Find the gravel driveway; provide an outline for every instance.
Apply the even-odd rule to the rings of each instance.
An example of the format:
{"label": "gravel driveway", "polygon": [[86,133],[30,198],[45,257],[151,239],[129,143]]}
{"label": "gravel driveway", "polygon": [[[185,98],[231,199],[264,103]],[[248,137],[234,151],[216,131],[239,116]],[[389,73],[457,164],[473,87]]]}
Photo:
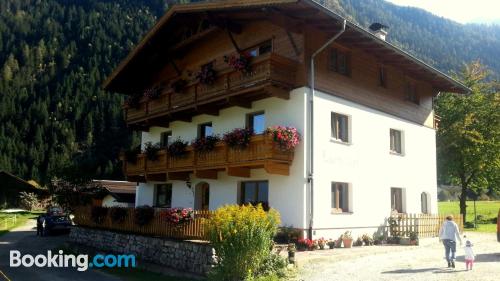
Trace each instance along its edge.
{"label": "gravel driveway", "polygon": [[473,242],[476,255],[476,260],[472,271],[466,271],[463,255],[463,248],[457,247],[457,261],[455,269],[448,269],[444,256],[443,245],[435,238],[422,239],[420,246],[377,246],[346,249],[339,249],[297,253],[300,271],[298,280],[312,281],[329,280],[429,280],[500,280],[500,244],[496,239],[496,233],[467,233],[467,237]]}

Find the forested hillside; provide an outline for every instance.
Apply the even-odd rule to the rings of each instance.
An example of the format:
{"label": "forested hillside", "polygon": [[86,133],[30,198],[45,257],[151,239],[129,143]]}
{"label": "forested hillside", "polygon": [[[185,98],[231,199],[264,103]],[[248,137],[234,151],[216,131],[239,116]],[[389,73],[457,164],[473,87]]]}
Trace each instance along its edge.
{"label": "forested hillside", "polygon": [[152,24],[164,8],[160,1],[145,0],[139,1],[67,0],[63,1],[49,0],[1,0],[0,5],[0,170],[10,171],[24,178],[47,182],[48,175],[55,173],[77,153],[81,153],[79,161],[95,171],[97,177],[120,177],[121,173],[117,157],[120,147],[126,146],[130,139],[122,118],[121,103],[122,98],[118,95],[112,95],[101,90],[100,84]]}
{"label": "forested hillside", "polygon": [[[77,156],[80,164],[98,178],[122,178],[117,154],[121,148],[128,147],[133,140],[124,123],[121,108],[122,97],[101,91],[100,85],[105,78],[124,57],[165,10],[165,0],[1,0],[0,8],[0,170],[7,170],[26,179],[33,179],[46,183],[49,178]],[[391,26],[389,39],[446,72],[459,69],[463,63],[478,59],[500,73],[500,28],[471,25],[462,25],[437,17],[418,9],[403,8],[378,0],[323,0],[343,15],[348,15],[365,27],[375,20]]]}

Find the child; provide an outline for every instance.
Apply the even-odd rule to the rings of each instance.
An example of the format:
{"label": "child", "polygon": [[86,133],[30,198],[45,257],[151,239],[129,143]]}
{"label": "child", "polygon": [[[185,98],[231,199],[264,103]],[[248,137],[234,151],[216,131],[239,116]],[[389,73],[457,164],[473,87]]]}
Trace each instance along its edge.
{"label": "child", "polygon": [[472,244],[468,239],[465,244],[465,256],[466,270],[468,271],[469,269],[472,270],[475,255],[473,251]]}

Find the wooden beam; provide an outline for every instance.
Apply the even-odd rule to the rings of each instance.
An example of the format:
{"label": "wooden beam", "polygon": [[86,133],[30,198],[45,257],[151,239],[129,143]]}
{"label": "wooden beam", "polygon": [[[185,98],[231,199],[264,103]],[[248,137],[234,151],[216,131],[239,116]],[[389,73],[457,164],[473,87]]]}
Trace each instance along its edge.
{"label": "wooden beam", "polygon": [[189,180],[189,172],[185,172],[185,171],[183,172],[168,172],[167,175],[167,180],[174,180],[185,181]]}
{"label": "wooden beam", "polygon": [[216,170],[196,170],[195,173],[194,172],[196,178],[205,179],[217,179],[218,177],[218,171]]}
{"label": "wooden beam", "polygon": [[264,88],[264,89],[268,95],[279,98],[287,100],[289,99],[289,95],[290,95],[289,91],[285,90],[285,89],[274,86],[268,86]]}
{"label": "wooden beam", "polygon": [[143,176],[127,176],[127,181],[132,182],[144,183],[146,182],[146,178]]}
{"label": "wooden beam", "polygon": [[163,173],[159,174],[147,174],[146,176],[146,180],[149,181],[156,181],[165,182],[167,181],[167,177],[166,173]]}
{"label": "wooden beam", "polygon": [[265,169],[267,173],[272,174],[283,175],[288,176],[289,174],[289,164],[283,163],[278,163],[269,161],[265,163],[264,168]]}
{"label": "wooden beam", "polygon": [[250,168],[244,167],[227,167],[226,169],[227,173],[229,176],[240,177],[244,177],[249,178],[250,176]]}
{"label": "wooden beam", "polygon": [[219,108],[212,106],[204,105],[206,106],[196,106],[195,110],[200,114],[204,114],[214,116],[219,116]]}
{"label": "wooden beam", "polygon": [[252,102],[238,97],[228,97],[227,96],[226,101],[230,106],[236,106],[244,108],[251,109],[252,107]]}

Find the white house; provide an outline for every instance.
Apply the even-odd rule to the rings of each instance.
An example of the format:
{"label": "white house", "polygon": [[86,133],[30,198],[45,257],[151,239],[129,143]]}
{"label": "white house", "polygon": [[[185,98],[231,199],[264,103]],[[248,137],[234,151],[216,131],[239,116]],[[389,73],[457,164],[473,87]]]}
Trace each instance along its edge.
{"label": "white house", "polygon": [[[463,85],[379,37],[377,31],[367,31],[313,1],[268,0],[238,1],[223,1],[173,6],[105,82],[105,89],[131,96],[125,110],[128,125],[142,132],[142,150],[146,143],[162,143],[164,147],[178,138],[188,141],[210,135],[221,135],[236,128],[252,128],[256,134],[247,150],[235,151],[221,143],[209,154],[203,155],[188,148],[189,153],[184,160],[172,156],[164,149],[154,161],[142,154],[134,161],[124,160],[124,169],[129,181],[137,182],[136,204],[163,207],[187,207],[213,210],[225,204],[266,203],[280,212],[283,225],[296,227],[313,237],[332,238],[349,229],[355,235],[374,232],[392,212],[405,213],[437,213],[437,197],[435,127],[432,99],[441,91],[465,93],[469,90]],[[272,152],[268,141],[259,136],[268,127],[277,125],[295,127],[302,136],[300,144],[288,156]],[[250,70],[243,70],[228,62],[225,56],[240,58],[238,53],[249,57]],[[207,71],[212,80],[207,83],[192,73]]]}

